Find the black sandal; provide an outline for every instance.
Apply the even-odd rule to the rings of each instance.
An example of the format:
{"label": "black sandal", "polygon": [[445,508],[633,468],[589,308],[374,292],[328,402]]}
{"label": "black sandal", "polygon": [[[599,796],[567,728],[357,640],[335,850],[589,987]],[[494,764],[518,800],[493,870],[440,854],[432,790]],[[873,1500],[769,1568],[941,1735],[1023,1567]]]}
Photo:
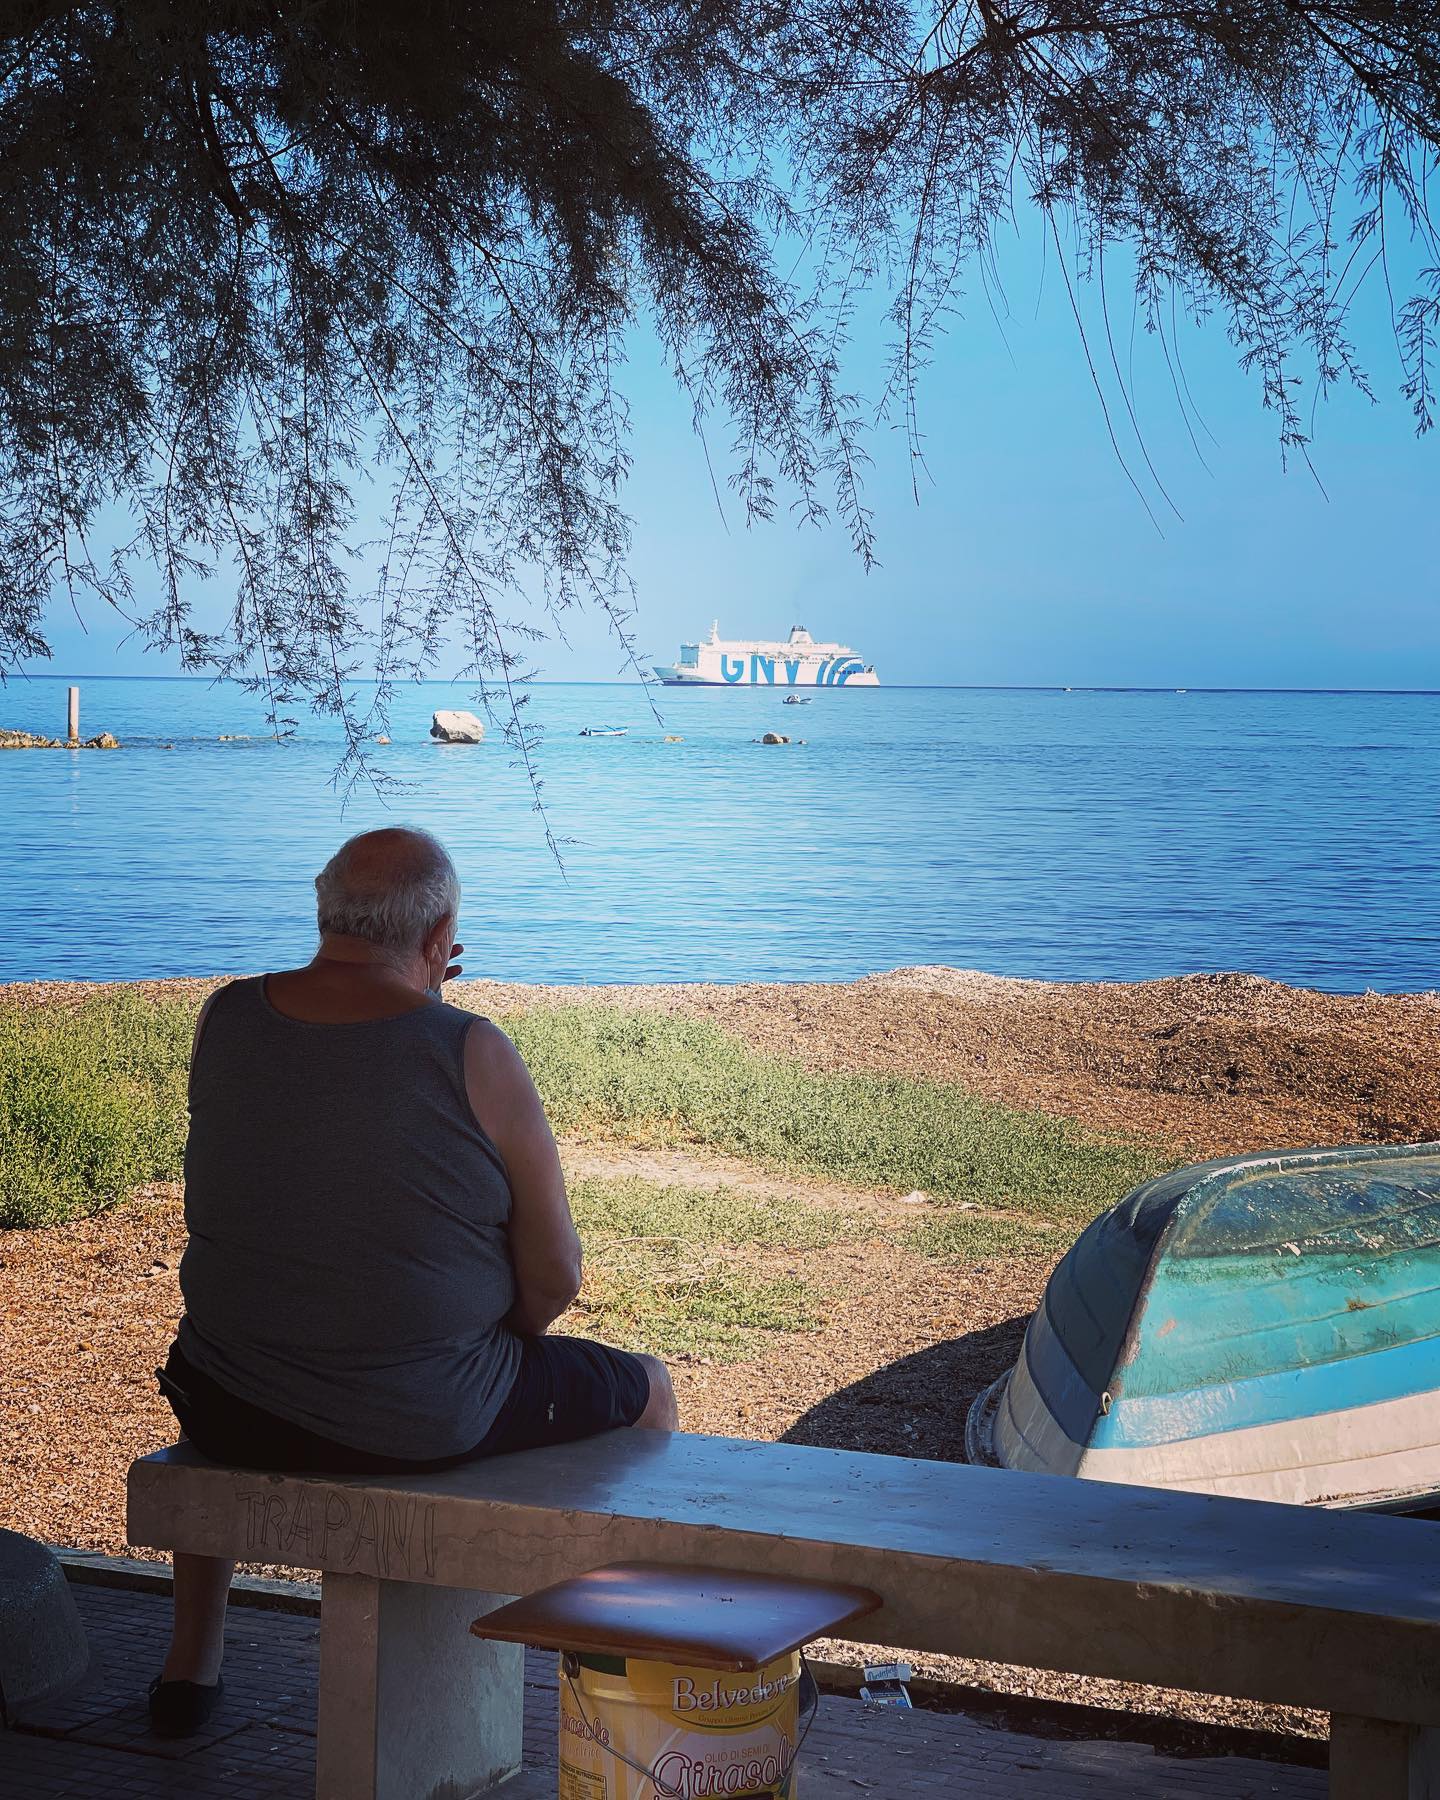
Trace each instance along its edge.
{"label": "black sandal", "polygon": [[158,1676],[150,1684],[148,1698],[151,1727],[156,1735],[169,1738],[185,1738],[199,1733],[219,1704],[224,1690],[223,1680],[209,1686],[184,1680],[165,1680]]}

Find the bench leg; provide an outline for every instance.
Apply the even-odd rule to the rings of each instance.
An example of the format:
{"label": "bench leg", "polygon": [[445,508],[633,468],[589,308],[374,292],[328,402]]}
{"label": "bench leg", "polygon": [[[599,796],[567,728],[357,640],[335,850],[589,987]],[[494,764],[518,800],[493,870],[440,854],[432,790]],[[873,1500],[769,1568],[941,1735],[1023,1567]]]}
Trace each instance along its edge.
{"label": "bench leg", "polygon": [[1329,1800],[1440,1800],[1440,1729],[1415,1727],[1399,1723],[1336,1714],[1331,1717]]}
{"label": "bench leg", "polygon": [[322,1587],[316,1800],[467,1800],[490,1793],[520,1768],[523,1724],[523,1647],[474,1639],[467,1628],[476,1617],[502,1603],[503,1595],[327,1572]]}

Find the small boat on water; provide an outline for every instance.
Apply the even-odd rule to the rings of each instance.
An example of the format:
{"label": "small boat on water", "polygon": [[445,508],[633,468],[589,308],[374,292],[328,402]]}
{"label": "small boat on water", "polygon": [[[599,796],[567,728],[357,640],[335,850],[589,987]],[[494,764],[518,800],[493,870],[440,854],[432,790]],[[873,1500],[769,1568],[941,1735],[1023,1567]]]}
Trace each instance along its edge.
{"label": "small boat on water", "polygon": [[607,725],[588,726],[581,729],[579,733],[580,737],[622,737],[628,734],[628,727]]}
{"label": "small boat on water", "polygon": [[785,697],[783,704],[788,705],[803,705],[812,703],[813,697],[790,694]]}
{"label": "small boat on water", "polygon": [[1014,1367],[977,1398],[966,1422],[966,1456],[995,1466],[1338,1508],[1415,1511],[1440,1503],[1440,1144],[1275,1153],[1190,1166],[1146,1183],[1088,1227],[1054,1270]]}

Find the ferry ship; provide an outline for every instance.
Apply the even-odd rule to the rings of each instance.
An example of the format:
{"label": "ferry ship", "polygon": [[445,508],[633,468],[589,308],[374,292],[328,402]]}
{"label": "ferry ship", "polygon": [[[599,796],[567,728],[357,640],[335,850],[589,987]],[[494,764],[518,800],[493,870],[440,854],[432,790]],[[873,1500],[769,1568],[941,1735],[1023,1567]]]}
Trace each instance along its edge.
{"label": "ferry ship", "polygon": [[847,645],[816,642],[804,626],[793,626],[786,641],[722,640],[716,621],[706,641],[681,645],[678,661],[671,665],[654,665],[654,673],[665,685],[868,687],[880,685],[874,666],[863,663]]}

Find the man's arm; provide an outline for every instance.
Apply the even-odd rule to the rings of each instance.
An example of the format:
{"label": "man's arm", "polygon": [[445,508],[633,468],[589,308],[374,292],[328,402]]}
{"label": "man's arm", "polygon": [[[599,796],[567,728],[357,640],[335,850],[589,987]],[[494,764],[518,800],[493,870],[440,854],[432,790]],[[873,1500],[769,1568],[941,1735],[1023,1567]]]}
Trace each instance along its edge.
{"label": "man's arm", "polygon": [[[217,987],[205,999],[197,1016],[192,1038],[190,1058],[190,1074],[193,1074],[194,1065],[201,1041],[213,1007],[223,989]],[[188,1083],[189,1077],[187,1074],[187,1104],[188,1102]]]}
{"label": "man's arm", "polygon": [[536,1087],[519,1053],[506,1035],[488,1021],[478,1019],[466,1038],[465,1067],[468,1094],[476,1118],[501,1153],[509,1175],[512,1197],[509,1237],[517,1297],[507,1323],[524,1335],[540,1335],[569,1306],[580,1290],[582,1262],[580,1241],[571,1216],[557,1149]]}

